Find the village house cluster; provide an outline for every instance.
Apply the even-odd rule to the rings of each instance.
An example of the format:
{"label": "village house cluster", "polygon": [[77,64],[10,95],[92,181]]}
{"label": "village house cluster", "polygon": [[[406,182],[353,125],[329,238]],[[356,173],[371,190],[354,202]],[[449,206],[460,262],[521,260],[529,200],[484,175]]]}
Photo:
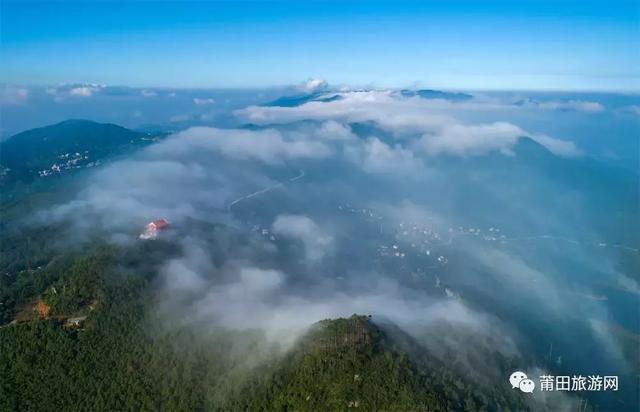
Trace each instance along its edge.
{"label": "village house cluster", "polygon": [[49,169],[45,169],[38,171],[38,176],[43,177],[52,175],[55,173],[60,173],[65,170],[78,169],[83,167],[87,168],[97,166],[100,164],[100,160],[93,162],[89,162],[84,165],[78,164],[89,159],[87,150],[83,153],[66,153],[58,156],[59,162],[53,164]]}

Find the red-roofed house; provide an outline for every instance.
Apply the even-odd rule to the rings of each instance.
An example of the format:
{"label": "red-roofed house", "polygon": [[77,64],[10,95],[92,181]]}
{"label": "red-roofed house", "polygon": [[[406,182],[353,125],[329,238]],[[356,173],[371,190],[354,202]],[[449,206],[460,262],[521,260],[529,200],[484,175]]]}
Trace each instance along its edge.
{"label": "red-roofed house", "polygon": [[151,222],[147,225],[144,233],[140,234],[139,239],[155,239],[157,236],[159,230],[164,230],[169,226],[169,222],[165,219],[161,218],[163,219],[158,219]]}

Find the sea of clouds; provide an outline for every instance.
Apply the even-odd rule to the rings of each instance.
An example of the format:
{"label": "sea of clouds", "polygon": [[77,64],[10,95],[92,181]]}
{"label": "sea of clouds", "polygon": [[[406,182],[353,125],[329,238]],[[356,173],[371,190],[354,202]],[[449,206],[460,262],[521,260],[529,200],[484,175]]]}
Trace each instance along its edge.
{"label": "sea of clouds", "polygon": [[[526,355],[521,344],[547,330],[548,337],[538,350],[546,353],[549,341],[565,351],[571,341],[561,330],[572,330],[601,350],[602,361],[625,373],[625,358],[616,340],[600,322],[610,316],[608,302],[588,298],[593,280],[620,285],[637,296],[638,284],[616,265],[617,254],[595,249],[585,241],[599,235],[589,219],[591,194],[573,191],[539,170],[519,147],[523,139],[535,142],[553,162],[581,162],[585,155],[577,142],[524,128],[508,120],[472,121],[476,113],[500,113],[524,110],[575,111],[597,116],[605,107],[591,101],[526,101],[518,103],[482,96],[460,101],[409,96],[392,90],[331,90],[324,81],[312,80],[298,88],[299,93],[316,93],[318,97],[291,107],[254,104],[228,111],[225,125],[188,127],[124,159],[112,162],[92,174],[74,199],[43,212],[43,218],[71,221],[79,233],[105,227],[117,243],[136,241],[132,228],[142,228],[147,221],[163,216],[176,228],[192,219],[225,225],[251,237],[249,244],[230,245],[222,265],[213,257],[210,244],[196,234],[175,239],[184,253],[163,263],[158,286],[158,311],[172,318],[176,325],[264,331],[266,338],[288,348],[314,321],[360,313],[391,321],[420,338],[435,353],[454,350],[467,355],[471,365],[490,363],[469,340],[492,343],[488,351],[519,359]],[[366,247],[373,241],[335,210],[346,202],[376,211],[380,233],[389,233],[402,222],[426,226],[445,235],[460,224],[469,227],[470,216],[480,216],[474,226],[526,229],[524,235],[557,234],[567,235],[576,242],[559,251],[557,243],[531,243],[521,247],[460,238],[446,248],[450,265],[445,269],[404,276],[384,265],[370,263],[379,258]],[[106,85],[53,88],[49,95],[78,98],[106,92]],[[433,333],[443,324],[457,330],[442,343]],[[198,97],[195,106],[216,106],[218,98]],[[584,269],[583,280],[565,273],[568,267]],[[262,237],[251,228],[257,224],[270,235]],[[16,91],[12,105],[29,97]],[[537,319],[533,333],[524,323]]]}

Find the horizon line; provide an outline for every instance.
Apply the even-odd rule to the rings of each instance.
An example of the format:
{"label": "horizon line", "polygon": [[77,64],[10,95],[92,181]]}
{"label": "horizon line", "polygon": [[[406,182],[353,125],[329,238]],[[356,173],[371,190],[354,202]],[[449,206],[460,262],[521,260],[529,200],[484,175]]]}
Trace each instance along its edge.
{"label": "horizon line", "polygon": [[[330,84],[325,90],[329,92],[343,92],[342,88],[351,88],[351,91],[360,90],[433,90],[463,92],[509,92],[582,93],[640,95],[640,87],[636,89],[610,89],[604,88],[600,89],[580,88],[528,88],[516,87],[512,88],[506,87],[467,88],[454,86],[438,85],[420,85],[388,86],[376,85],[372,83],[361,85],[337,84],[337,85]],[[73,82],[68,81],[52,83],[22,83],[0,82],[0,87],[5,88],[13,87],[22,88],[37,88],[56,87],[68,85],[87,86],[94,85],[108,87],[116,87],[136,89],[172,90],[195,91],[199,90],[224,91],[238,91],[295,89],[310,78],[296,83],[255,86],[217,86],[213,85],[199,86],[140,85],[99,82],[85,82],[81,81]]]}

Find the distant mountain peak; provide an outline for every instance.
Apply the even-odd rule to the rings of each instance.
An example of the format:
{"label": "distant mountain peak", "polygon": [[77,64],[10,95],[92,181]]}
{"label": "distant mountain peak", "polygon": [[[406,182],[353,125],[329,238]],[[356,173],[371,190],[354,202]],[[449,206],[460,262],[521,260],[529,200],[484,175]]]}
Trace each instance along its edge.
{"label": "distant mountain peak", "polygon": [[406,97],[412,97],[416,96],[425,99],[441,99],[453,101],[465,101],[473,99],[473,95],[465,93],[459,92],[451,92],[428,89],[422,89],[414,90],[404,89],[399,91],[399,95]]}
{"label": "distant mountain peak", "polygon": [[299,106],[312,101],[323,102],[330,102],[344,98],[338,93],[333,93],[325,91],[317,91],[319,92],[306,93],[302,93],[280,97],[268,103],[264,104],[264,106],[291,107]]}

